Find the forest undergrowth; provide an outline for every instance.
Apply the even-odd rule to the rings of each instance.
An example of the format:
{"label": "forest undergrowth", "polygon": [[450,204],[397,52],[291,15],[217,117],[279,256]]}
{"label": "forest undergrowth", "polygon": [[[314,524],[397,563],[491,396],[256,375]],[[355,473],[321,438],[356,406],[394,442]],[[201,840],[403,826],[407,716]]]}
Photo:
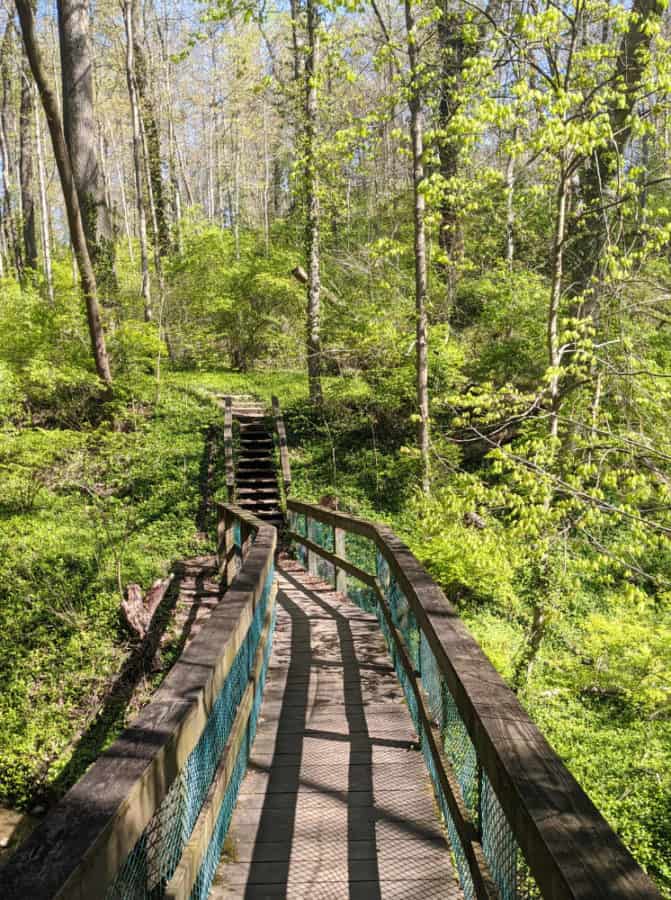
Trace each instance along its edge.
{"label": "forest undergrowth", "polygon": [[[289,431],[295,495],[310,501],[336,494],[341,508],[391,524],[436,577],[496,667],[511,683],[528,628],[529,555],[523,538],[491,516],[474,527],[467,514],[474,504],[459,475],[442,472],[443,487],[428,501],[416,488],[417,460],[404,444],[411,435],[384,416],[385,403],[358,377],[324,379],[325,401],[319,414],[307,402],[307,379],[298,372],[264,371],[244,374],[222,371],[167,373],[157,403],[153,380],[137,377],[128,395],[97,422],[58,422],[2,432],[3,504],[0,520],[3,643],[0,648],[0,803],[26,809],[55,801],[138,710],[123,704],[107,710],[89,747],[79,745],[101,712],[108,689],[133,648],[119,615],[121,589],[131,581],[147,588],[181,558],[212,549],[196,528],[206,427],[221,421],[212,394],[247,393],[269,402],[272,394],[281,396]],[[668,895],[670,882],[670,721],[657,713],[658,691],[666,676],[671,642],[671,617],[633,594],[627,582],[593,583],[576,571],[562,609],[542,646],[519,698],[591,797]],[[160,672],[145,671],[144,700],[173,661],[168,652]]]}

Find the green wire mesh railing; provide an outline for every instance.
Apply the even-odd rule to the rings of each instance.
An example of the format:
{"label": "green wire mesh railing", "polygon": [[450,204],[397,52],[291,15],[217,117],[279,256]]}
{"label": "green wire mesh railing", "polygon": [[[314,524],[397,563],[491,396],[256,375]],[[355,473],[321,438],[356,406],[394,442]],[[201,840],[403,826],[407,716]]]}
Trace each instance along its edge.
{"label": "green wire mesh railing", "polygon": [[[376,615],[412,718],[446,829],[464,897],[468,900],[478,897],[467,852],[453,818],[450,807],[418,706],[417,697],[398,652],[397,642],[382,607],[379,591],[384,599],[390,617],[419,679],[426,706],[438,731],[442,753],[451,766],[465,807],[481,842],[483,854],[501,900],[529,900],[541,896],[521,852],[505,814],[479,762],[475,748],[426,636],[420,627],[412,608],[384,555],[374,540],[358,533],[345,531],[346,559],[367,574],[376,577],[378,591],[349,572],[346,579],[347,594],[352,601],[365,611]],[[289,532],[305,538],[332,555],[336,544],[335,525],[312,518],[306,513],[288,508]],[[336,564],[318,557],[313,564],[313,571],[330,583],[334,584]],[[306,566],[311,553],[295,538],[291,543],[295,554]]]}
{"label": "green wire mesh railing", "polygon": [[213,835],[203,860],[190,896],[190,900],[204,900],[208,897],[221,856],[242,781],[246,771],[256,732],[270,656],[272,649],[272,636],[274,632],[277,609],[273,608],[269,637],[264,650],[262,674],[256,686],[252,708],[249,720],[232,775],[228,784],[220,810]]}
{"label": "green wire mesh railing", "polygon": [[[156,812],[105,895],[108,900],[154,899],[162,897],[166,886],[174,873],[194,827],[235,720],[237,710],[249,681],[263,627],[275,572],[271,566],[250,626],[232,664],[199,739]],[[240,781],[246,769],[249,739],[243,741],[232,779],[227,789],[214,836],[198,877],[201,892],[191,896],[206,897],[211,881],[207,860],[212,855],[218,862]],[[255,698],[247,733],[253,737],[260,700]],[[270,639],[266,646],[266,665],[270,647]],[[257,693],[260,699],[262,689],[259,685]]]}

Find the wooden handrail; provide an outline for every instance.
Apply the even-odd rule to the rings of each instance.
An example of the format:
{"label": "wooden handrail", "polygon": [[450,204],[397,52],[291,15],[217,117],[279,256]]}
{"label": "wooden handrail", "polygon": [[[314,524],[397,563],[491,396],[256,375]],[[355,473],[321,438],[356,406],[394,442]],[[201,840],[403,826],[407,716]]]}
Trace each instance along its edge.
{"label": "wooden handrail", "polygon": [[285,497],[288,497],[292,479],[284,419],[281,410],[279,399],[273,395],[272,400],[273,415],[275,430],[278,441],[280,460]]}
{"label": "wooden handrail", "polygon": [[[0,872],[0,896],[5,900],[76,900],[104,896],[157,811],[200,737],[260,603],[273,569],[277,530],[236,507],[227,506],[230,515],[238,517],[255,536],[253,543],[249,539],[241,567],[226,593],[225,602],[219,603],[170,671],[148,705],[144,707],[133,724],[111,745],[34,831]],[[193,862],[193,846],[188,851]]]}
{"label": "wooden handrail", "polygon": [[[335,554],[292,530],[291,537],[335,566],[337,584],[339,568],[357,578],[346,556],[344,540],[338,541],[338,532],[350,532],[372,540],[404,594],[431,651],[476,752],[478,764],[491,785],[542,896],[553,900],[607,898],[622,900],[659,900],[660,894],[537,728],[480,648],[434,580],[390,528],[329,509],[291,499],[286,503],[289,511],[333,527]],[[448,760],[434,756],[442,747],[430,748],[439,778],[446,786],[448,803],[471,872],[477,897],[491,897],[491,878],[483,859],[481,824],[470,821]],[[389,613],[384,589],[376,579],[375,591],[385,617]],[[395,628],[390,632],[402,661],[406,654],[402,637]],[[420,720],[427,715],[421,691],[417,690]],[[406,671],[413,692],[417,681]],[[371,576],[366,572],[362,581],[369,585]]]}
{"label": "wooden handrail", "polygon": [[224,442],[225,464],[225,472],[228,500],[232,503],[235,499],[235,474],[234,459],[233,436],[233,426],[232,397],[229,395],[224,398]]}

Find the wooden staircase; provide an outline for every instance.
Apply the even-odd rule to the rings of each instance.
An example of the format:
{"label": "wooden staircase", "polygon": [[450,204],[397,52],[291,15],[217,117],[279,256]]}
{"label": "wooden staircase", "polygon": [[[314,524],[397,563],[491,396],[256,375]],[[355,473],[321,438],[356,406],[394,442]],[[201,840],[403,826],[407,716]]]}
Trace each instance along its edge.
{"label": "wooden staircase", "polygon": [[273,436],[268,423],[268,414],[264,404],[249,396],[233,396],[232,401],[232,415],[239,425],[240,445],[235,474],[235,495],[237,504],[261,519],[280,528],[284,523],[284,518],[282,513],[280,491],[275,464]]}

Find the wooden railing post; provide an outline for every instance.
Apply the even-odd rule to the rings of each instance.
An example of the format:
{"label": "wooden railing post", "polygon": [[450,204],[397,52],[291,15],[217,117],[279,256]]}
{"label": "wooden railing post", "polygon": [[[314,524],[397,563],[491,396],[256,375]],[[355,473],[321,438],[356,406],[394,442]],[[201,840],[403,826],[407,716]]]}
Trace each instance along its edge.
{"label": "wooden railing post", "polygon": [[[317,575],[317,568],[318,558],[316,553],[308,547],[307,554],[307,568],[309,573],[313,575]],[[306,531],[308,539],[316,543],[315,538],[315,520],[308,515],[306,515]]]}
{"label": "wooden railing post", "polygon": [[235,520],[228,510],[224,509],[223,516],[220,512],[217,529],[217,550],[219,573],[224,589],[228,588],[232,582],[237,572],[235,538],[234,530]]}
{"label": "wooden railing post", "polygon": [[283,484],[284,487],[285,497],[288,497],[291,484],[291,473],[285,425],[278,398],[272,395],[272,404],[274,423],[278,441]]}
{"label": "wooden railing post", "polygon": [[[334,537],[334,551],[337,556],[346,559],[346,532],[341,528],[335,525],[333,529]],[[342,569],[337,566],[334,567],[335,577],[335,590],[346,595],[347,591],[347,573]]]}
{"label": "wooden railing post", "polygon": [[233,427],[232,398],[230,395],[225,397],[224,404],[224,443],[226,483],[229,504],[235,502],[235,476],[233,446]]}

